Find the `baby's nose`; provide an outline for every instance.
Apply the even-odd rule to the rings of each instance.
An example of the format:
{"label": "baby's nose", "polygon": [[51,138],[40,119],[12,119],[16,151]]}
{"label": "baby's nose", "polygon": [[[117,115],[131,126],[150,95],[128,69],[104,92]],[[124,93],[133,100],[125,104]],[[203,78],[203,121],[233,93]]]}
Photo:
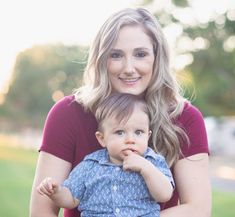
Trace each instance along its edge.
{"label": "baby's nose", "polygon": [[135,144],[135,141],[133,135],[129,134],[127,134],[126,137],[125,143],[128,144]]}

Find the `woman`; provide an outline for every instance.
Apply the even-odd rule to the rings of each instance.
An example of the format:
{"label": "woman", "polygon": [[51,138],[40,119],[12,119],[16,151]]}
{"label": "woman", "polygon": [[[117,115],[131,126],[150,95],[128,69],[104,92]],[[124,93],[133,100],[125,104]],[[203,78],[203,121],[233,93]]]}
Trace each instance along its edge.
{"label": "woman", "polygon": [[[172,171],[176,184],[176,188],[170,201],[162,205],[161,217],[189,217],[209,217],[211,209],[211,193],[208,169],[208,147],[205,127],[201,113],[181,96],[176,82],[169,69],[169,56],[167,44],[160,26],[152,15],[144,9],[126,9],[112,15],[103,25],[97,35],[90,49],[87,67],[84,73],[84,85],[76,91],[75,95],[65,97],[52,108],[48,115],[44,129],[42,145],[40,151],[31,198],[31,217],[42,216],[53,217],[58,216],[59,209],[48,199],[36,193],[36,186],[47,176],[53,177],[60,183],[64,181],[73,167],[77,165],[87,154],[101,148],[95,138],[95,133],[97,126],[93,113],[100,102],[113,92],[129,93],[142,96],[146,101],[151,111],[151,126],[152,132],[151,145],[156,151],[164,155]],[[76,210],[65,210],[65,217],[79,216]]]}

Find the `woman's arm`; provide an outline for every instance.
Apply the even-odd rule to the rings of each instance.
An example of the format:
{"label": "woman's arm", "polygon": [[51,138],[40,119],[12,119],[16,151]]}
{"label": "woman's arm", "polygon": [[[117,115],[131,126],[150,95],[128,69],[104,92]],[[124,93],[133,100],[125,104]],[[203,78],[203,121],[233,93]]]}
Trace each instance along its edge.
{"label": "woman's arm", "polygon": [[208,154],[201,153],[203,154],[196,154],[184,159],[179,160],[174,167],[175,181],[177,189],[179,194],[180,204],[177,206],[161,211],[161,217],[189,217],[187,216],[194,217],[211,217],[211,188],[209,176],[209,161]]}
{"label": "woman's arm", "polygon": [[71,169],[71,163],[68,162],[48,153],[41,151],[39,155],[34,181],[32,189],[30,205],[30,217],[39,217],[43,216],[50,217],[57,217],[59,212],[59,208],[56,206],[54,204],[49,198],[39,194],[36,189],[42,180],[49,176],[52,177],[57,180],[60,185],[65,179],[68,175]]}

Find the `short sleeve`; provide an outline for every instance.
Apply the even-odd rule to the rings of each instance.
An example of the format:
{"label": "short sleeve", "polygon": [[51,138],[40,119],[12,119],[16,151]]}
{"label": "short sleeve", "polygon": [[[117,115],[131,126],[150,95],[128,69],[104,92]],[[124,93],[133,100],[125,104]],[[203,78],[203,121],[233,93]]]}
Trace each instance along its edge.
{"label": "short sleeve", "polygon": [[72,95],[64,98],[55,104],[49,112],[46,120],[43,132],[42,144],[39,151],[44,151],[52,154],[60,158],[72,163],[74,157],[73,155],[75,147],[76,141],[76,133],[75,129],[76,129],[74,121],[75,117],[75,110],[73,104],[74,103]]}
{"label": "short sleeve", "polygon": [[87,174],[88,174],[91,167],[91,161],[81,161],[71,172],[68,178],[64,181],[62,185],[68,188],[73,196],[73,197],[79,199],[80,201],[83,197],[84,193],[86,189],[85,185],[85,181],[88,179]]}
{"label": "short sleeve", "polygon": [[167,163],[165,159],[162,155],[158,154],[157,153],[155,159],[151,159],[150,161],[166,176],[169,180],[173,187],[175,187],[175,186],[172,173],[171,172],[170,168],[169,168]]}
{"label": "short sleeve", "polygon": [[182,153],[181,158],[190,156],[195,154],[202,153],[209,153],[207,136],[205,124],[202,114],[196,107],[190,104],[186,104],[184,110],[179,119],[179,123],[180,125],[187,135],[189,140],[189,145],[186,141],[182,144],[181,145],[181,149]]}

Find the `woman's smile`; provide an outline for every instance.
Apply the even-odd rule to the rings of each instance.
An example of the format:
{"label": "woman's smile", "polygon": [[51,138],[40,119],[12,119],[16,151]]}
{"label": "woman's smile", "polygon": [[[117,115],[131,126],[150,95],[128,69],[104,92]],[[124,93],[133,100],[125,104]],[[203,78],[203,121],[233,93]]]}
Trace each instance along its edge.
{"label": "woman's smile", "polygon": [[132,86],[136,84],[141,78],[142,77],[129,78],[125,78],[119,77],[120,80],[126,85],[131,85]]}
{"label": "woman's smile", "polygon": [[[152,77],[154,60],[155,58],[153,50],[153,45],[151,40],[149,36],[145,33],[141,27],[137,26],[126,26],[121,28],[118,38],[116,42],[111,50],[108,60],[107,65],[108,73],[109,77],[112,87],[113,92],[130,93],[135,95],[139,95],[143,93],[147,88]],[[128,43],[125,42],[128,41]]]}

